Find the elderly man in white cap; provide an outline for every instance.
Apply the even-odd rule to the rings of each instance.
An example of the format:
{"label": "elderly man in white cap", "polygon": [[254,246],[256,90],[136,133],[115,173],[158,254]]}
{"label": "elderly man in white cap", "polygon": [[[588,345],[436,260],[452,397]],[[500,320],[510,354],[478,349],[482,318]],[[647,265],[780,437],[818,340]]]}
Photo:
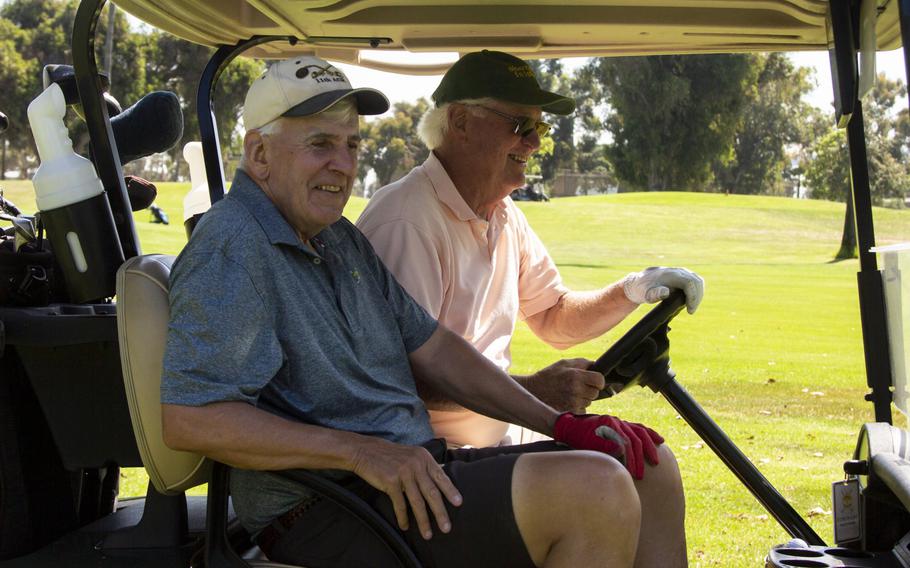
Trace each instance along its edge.
{"label": "elderly man in white cap", "polygon": [[[657,461],[661,437],[648,428],[606,416],[560,414],[523,389],[458,336],[437,323],[399,286],[359,231],[341,215],[357,171],[358,115],[385,112],[389,103],[378,90],[353,89],[340,71],[322,59],[302,56],[274,64],[249,90],[244,109],[244,155],[229,194],[202,218],[172,271],[170,325],[162,382],[164,440],[175,449],[198,452],[233,466],[231,489],[238,518],[271,559],[309,566],[386,566],[392,559],[367,528],[333,503],[267,471],[310,468],[345,485],[399,527],[421,561],[432,566],[632,566],[642,537],[639,501],[632,480],[618,459],[634,464]],[[426,409],[417,394],[415,376],[466,407],[553,436],[558,442],[480,450],[447,450],[444,441],[434,439]]]}

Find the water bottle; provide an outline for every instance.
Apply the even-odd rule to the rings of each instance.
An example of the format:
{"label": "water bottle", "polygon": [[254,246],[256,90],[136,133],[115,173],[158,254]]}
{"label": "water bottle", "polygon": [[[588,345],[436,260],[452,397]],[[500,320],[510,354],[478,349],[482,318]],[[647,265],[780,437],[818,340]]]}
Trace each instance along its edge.
{"label": "water bottle", "polygon": [[114,295],[116,269],[125,261],[107,196],[91,162],[73,151],[72,144],[63,120],[66,109],[64,96],[58,84],[52,84],[28,105],[27,114],[41,162],[32,179],[41,220],[46,229],[64,278],[65,286],[71,300],[78,303],[98,301]]}
{"label": "water bottle", "polygon": [[190,174],[191,188],[183,200],[184,226],[188,239],[192,233],[198,221],[211,206],[211,202],[204,161],[202,145],[200,141],[191,141],[184,146],[183,156],[189,167]]}

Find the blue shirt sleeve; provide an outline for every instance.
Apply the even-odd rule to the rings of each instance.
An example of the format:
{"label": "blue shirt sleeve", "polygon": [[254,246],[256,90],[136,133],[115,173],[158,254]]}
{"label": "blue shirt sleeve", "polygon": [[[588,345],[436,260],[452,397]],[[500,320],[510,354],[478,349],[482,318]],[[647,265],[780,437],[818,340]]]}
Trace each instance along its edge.
{"label": "blue shirt sleeve", "polygon": [[217,251],[197,250],[179,257],[170,276],[170,319],[161,386],[161,399],[163,403],[197,406],[215,402],[238,401],[256,404],[261,390],[276,374],[284,363],[284,355],[274,327],[274,322],[260,294],[244,267]]}

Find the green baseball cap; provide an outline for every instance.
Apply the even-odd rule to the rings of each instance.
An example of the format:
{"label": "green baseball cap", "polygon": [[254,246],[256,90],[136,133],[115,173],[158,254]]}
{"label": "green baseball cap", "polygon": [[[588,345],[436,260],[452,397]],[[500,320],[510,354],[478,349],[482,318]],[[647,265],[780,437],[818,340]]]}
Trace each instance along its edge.
{"label": "green baseball cap", "polygon": [[541,89],[532,69],[525,61],[507,53],[496,51],[485,50],[465,55],[451,66],[432,95],[433,99],[437,106],[447,103],[462,100],[489,97],[512,103],[541,107],[543,111],[559,115],[570,115],[575,109],[574,99]]}

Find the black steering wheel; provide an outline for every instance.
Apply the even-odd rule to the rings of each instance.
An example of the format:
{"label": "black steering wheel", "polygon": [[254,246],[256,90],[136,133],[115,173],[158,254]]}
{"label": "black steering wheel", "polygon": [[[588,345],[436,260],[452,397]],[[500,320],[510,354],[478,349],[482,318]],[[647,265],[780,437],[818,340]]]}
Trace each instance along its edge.
{"label": "black steering wheel", "polygon": [[611,388],[611,385],[622,385],[620,391],[634,384],[649,387],[656,391],[675,376],[669,368],[669,340],[667,336],[669,329],[668,323],[685,307],[685,294],[680,290],[673,290],[669,297],[659,303],[598,358],[590,368],[604,375],[608,386],[598,398],[605,398],[620,392]]}

